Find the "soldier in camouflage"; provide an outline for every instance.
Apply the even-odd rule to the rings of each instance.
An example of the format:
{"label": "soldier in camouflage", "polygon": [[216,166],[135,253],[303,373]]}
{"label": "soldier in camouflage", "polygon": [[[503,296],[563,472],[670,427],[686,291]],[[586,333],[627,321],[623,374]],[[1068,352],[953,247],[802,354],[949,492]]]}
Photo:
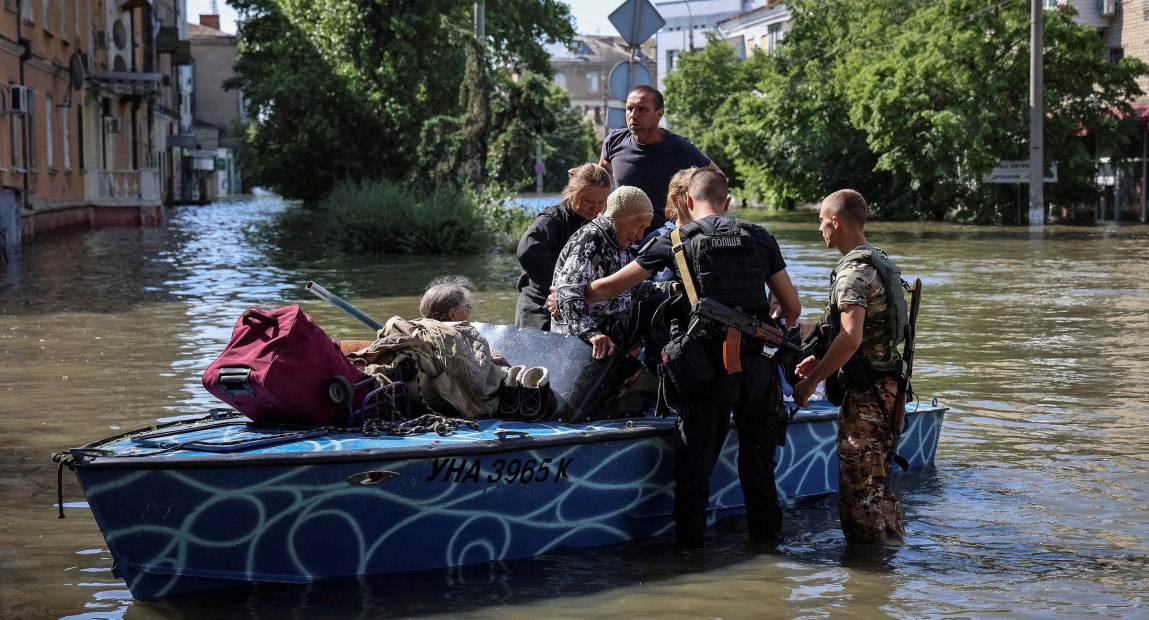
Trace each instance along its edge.
{"label": "soldier in camouflage", "polygon": [[[820,230],[828,246],[844,254],[835,271],[826,313],[839,330],[822,359],[808,357],[797,366],[797,374],[804,379],[794,386],[794,400],[803,407],[820,380],[843,380],[845,391],[839,417],[838,444],[841,525],[847,540],[877,542],[900,541],[904,532],[904,514],[896,496],[886,485],[905,404],[901,360],[897,348],[906,319],[899,269],[882,252],[867,243],[863,230],[866,214],[865,198],[853,190],[841,190],[830,195],[820,204]],[[893,273],[893,285],[886,279]]]}

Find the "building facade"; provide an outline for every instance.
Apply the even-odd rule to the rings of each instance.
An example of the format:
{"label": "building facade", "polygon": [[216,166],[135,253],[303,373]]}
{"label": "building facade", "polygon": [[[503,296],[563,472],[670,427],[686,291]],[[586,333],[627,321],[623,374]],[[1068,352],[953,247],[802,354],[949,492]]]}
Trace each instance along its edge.
{"label": "building facade", "polygon": [[[597,141],[602,140],[608,128],[608,115],[613,124],[610,128],[621,128],[624,123],[623,109],[625,102],[612,96],[609,86],[609,78],[617,66],[631,61],[631,51],[621,37],[590,35],[581,35],[568,46],[556,45],[549,48],[551,64],[555,71],[554,81],[568,92],[572,105],[582,113],[593,125]],[[635,51],[635,61],[649,73],[652,81],[657,79],[656,67],[652,57],[652,39]]]}
{"label": "building facade", "polygon": [[233,76],[238,53],[238,40],[237,35],[221,32],[218,15],[201,15],[199,24],[188,24],[188,38],[191,50],[192,111],[195,148],[190,153],[189,167],[192,173],[198,200],[207,200],[242,193],[242,179],[235,155],[243,139],[243,135],[232,135],[236,124],[247,121],[242,91],[224,89],[224,82]]}
{"label": "building facade", "polygon": [[757,50],[770,54],[774,52],[782,42],[790,27],[790,14],[786,5],[780,2],[770,1],[765,5],[719,21],[715,25],[714,30],[719,37],[732,45],[738,52],[740,58],[745,59]]}
{"label": "building facade", "polygon": [[657,88],[664,90],[664,78],[676,66],[678,55],[703,48],[707,43],[706,32],[714,32],[717,24],[722,21],[757,8],[767,6],[767,0],[664,0],[653,5],[667,23],[655,34],[657,54]]}
{"label": "building facade", "polygon": [[174,77],[176,67],[186,60],[186,34],[181,47],[178,25],[183,19],[185,0],[4,0],[0,31],[0,235],[8,258],[19,244],[45,231],[71,226],[155,225],[162,221],[166,135],[178,131],[179,83]]}

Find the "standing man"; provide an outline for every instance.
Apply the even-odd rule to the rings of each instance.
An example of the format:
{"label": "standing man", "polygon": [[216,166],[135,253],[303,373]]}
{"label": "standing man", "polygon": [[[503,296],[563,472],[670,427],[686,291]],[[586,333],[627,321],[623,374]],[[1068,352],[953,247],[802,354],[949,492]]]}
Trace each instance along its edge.
{"label": "standing man", "polygon": [[828,196],[820,205],[820,230],[827,245],[844,255],[835,268],[826,313],[834,336],[821,361],[811,355],[797,366],[797,374],[803,378],[793,389],[794,400],[804,407],[819,380],[840,381],[845,391],[839,415],[838,442],[841,527],[848,541],[901,541],[904,533],[904,515],[897,498],[887,485],[895,444],[904,415],[905,395],[905,373],[897,346],[904,338],[907,315],[899,268],[881,250],[868,244],[863,231],[868,206],[860,193],[843,189]]}
{"label": "standing man", "polygon": [[656,207],[654,219],[643,235],[662,227],[667,221],[660,209],[666,204],[668,185],[674,174],[680,170],[691,167],[720,169],[714,163],[687,139],[659,127],[659,122],[665,113],[662,93],[649,85],[635,87],[628,95],[626,105],[626,129],[619,129],[608,134],[604,140],[599,164],[610,172],[618,185],[630,185],[642,189]]}
{"label": "standing man", "polygon": [[[744,337],[737,363],[724,359],[726,329],[710,325],[694,336],[684,337],[690,317],[689,308],[673,319],[672,343],[663,349],[663,357],[679,343],[686,356],[690,372],[676,374],[660,370],[660,397],[676,417],[674,478],[676,484],[673,516],[676,523],[676,543],[685,549],[704,546],[711,475],[729,431],[732,411],[739,443],[737,467],[745,501],[750,539],[757,543],[775,544],[781,541],[782,517],[774,475],[776,447],[784,443],[787,417],[775,363],[761,354],[761,344]],[[802,309],[775,238],[759,226],[724,217],[730,202],[725,176],[715,169],[697,170],[690,179],[685,207],[693,221],[681,227],[682,262],[677,258],[670,235],[657,237],[645,245],[637,259],[615,274],[587,286],[587,301],[608,299],[646,279],[652,273],[668,267],[678,275],[677,291],[687,290],[689,297],[708,298],[764,321],[769,320],[770,304],[766,289],[778,298],[787,324],[794,324]],[[688,380],[708,373],[711,379],[692,382]]]}

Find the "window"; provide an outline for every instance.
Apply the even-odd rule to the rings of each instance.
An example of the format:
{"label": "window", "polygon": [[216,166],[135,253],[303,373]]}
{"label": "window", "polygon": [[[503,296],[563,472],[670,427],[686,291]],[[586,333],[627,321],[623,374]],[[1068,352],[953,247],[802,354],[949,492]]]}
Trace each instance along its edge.
{"label": "window", "polygon": [[22,5],[22,16],[25,21],[29,23],[34,23],[34,12],[31,1],[25,1]]}
{"label": "window", "polygon": [[666,72],[668,73],[674,70],[676,63],[677,57],[679,50],[671,49],[666,52]]}
{"label": "window", "polygon": [[562,89],[567,89],[567,77],[564,73],[560,72],[555,74],[555,81]]}
{"label": "window", "polygon": [[[0,110],[4,111],[8,110],[6,93],[0,88]],[[0,171],[6,170],[4,169],[2,157],[0,157]],[[2,153],[2,149],[0,149],[0,153]],[[2,140],[1,136],[0,140]]]}
{"label": "window", "polygon": [[49,20],[49,8],[50,0],[42,0],[42,22],[43,28],[46,33],[51,33],[51,28]]}
{"label": "window", "polygon": [[81,35],[81,28],[80,28],[82,20],[80,14],[80,0],[74,0],[74,13],[75,35],[78,40]]}
{"label": "window", "polygon": [[35,169],[37,165],[35,131],[35,92],[29,89],[27,92],[28,111],[26,115],[25,125],[26,127],[28,159],[27,163],[28,169]]}
{"label": "window", "polygon": [[58,0],[59,16],[59,31],[62,41],[67,42],[66,35],[66,14],[67,10],[66,5],[66,0]]}
{"label": "window", "polygon": [[769,53],[773,53],[784,38],[784,24],[779,23],[768,26],[766,47]]}
{"label": "window", "polygon": [[70,147],[70,127],[68,114],[69,108],[65,107],[60,107],[60,119],[62,134],[62,142],[63,162],[65,170],[72,170]]}
{"label": "window", "polygon": [[1108,62],[1112,64],[1118,63],[1124,56],[1124,52],[1123,48],[1112,48],[1108,50]]}
{"label": "window", "polygon": [[586,74],[586,91],[590,93],[599,92],[599,74],[596,72],[590,72]]}
{"label": "window", "polygon": [[11,164],[13,168],[19,169],[23,168],[22,158],[21,121],[22,115],[13,113],[8,115],[10,119],[11,137],[10,135],[11,155]]}
{"label": "window", "polygon": [[49,169],[54,168],[53,119],[53,100],[51,96],[45,96],[45,107],[46,113],[45,117],[46,125],[46,161]]}

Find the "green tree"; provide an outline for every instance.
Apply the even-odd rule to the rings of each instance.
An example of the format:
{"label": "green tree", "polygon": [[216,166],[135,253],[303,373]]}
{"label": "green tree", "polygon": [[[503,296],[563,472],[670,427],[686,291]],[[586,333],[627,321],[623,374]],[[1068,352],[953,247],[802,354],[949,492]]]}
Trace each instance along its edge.
{"label": "green tree", "polygon": [[[486,39],[477,45],[464,44],[462,33],[470,33],[473,3],[454,0],[234,0],[233,5],[240,13],[240,54],[231,86],[242,89],[249,102],[254,123],[249,154],[258,180],[288,197],[313,202],[330,191],[338,180],[405,179],[419,176],[420,148],[446,152],[463,166],[474,166],[475,176],[481,178],[491,132],[489,100],[493,93],[487,78],[495,67],[510,66],[549,75],[550,70],[543,44],[573,38],[568,5],[554,0],[487,0]],[[452,129],[463,129],[465,140],[446,140]]]}
{"label": "green tree", "polygon": [[730,177],[732,186],[739,184],[738,172],[731,155],[741,111],[737,103],[739,98],[754,91],[755,79],[767,61],[764,54],[756,53],[745,61],[740,60],[734,47],[708,31],[706,46],[696,53],[679,55],[676,69],[665,78],[665,93],[668,122],[675,132],[690,139]]}
{"label": "green tree", "polygon": [[[779,52],[749,70],[750,91],[723,62],[709,62],[706,79],[689,76],[684,62],[681,106],[692,109],[690,94],[705,86],[713,88],[713,78],[730,79],[730,101],[720,102],[697,94],[698,110],[715,110],[713,118],[726,125],[725,150],[748,191],[783,205],[798,200],[813,201],[836,189],[852,187],[862,191],[883,216],[941,218],[951,214],[977,221],[998,221],[1015,210],[1015,189],[981,183],[981,176],[1001,159],[1025,159],[1028,152],[1029,5],[1010,3],[988,5],[980,0],[865,0],[857,1],[795,0],[788,4],[793,26]],[[1107,64],[1104,47],[1096,30],[1073,23],[1070,12],[1045,11],[1045,147],[1048,162],[1059,164],[1059,183],[1046,187],[1050,202],[1066,204],[1091,200],[1094,195],[1094,155],[1100,150],[1122,155],[1132,133],[1131,102],[1142,93],[1134,80],[1149,73],[1145,64],[1133,58]]]}

